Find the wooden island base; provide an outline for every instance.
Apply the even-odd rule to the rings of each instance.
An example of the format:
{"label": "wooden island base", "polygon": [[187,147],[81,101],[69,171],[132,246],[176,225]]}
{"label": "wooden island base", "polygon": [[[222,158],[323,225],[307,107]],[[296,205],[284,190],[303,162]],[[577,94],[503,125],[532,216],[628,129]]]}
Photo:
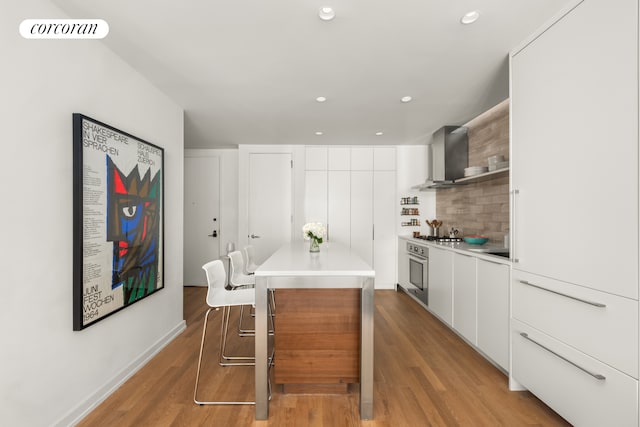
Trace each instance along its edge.
{"label": "wooden island base", "polygon": [[348,393],[348,383],[360,383],[360,349],[361,289],[277,289],[275,293],[276,303],[275,328],[275,358],[274,375],[276,384],[283,384],[283,392],[310,394],[314,393],[327,394]]}

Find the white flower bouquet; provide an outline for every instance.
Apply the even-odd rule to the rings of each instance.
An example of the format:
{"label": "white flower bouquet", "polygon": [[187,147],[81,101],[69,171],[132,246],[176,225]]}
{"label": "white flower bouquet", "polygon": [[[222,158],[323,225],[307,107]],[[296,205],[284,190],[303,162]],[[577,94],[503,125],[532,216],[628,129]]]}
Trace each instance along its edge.
{"label": "white flower bouquet", "polygon": [[303,226],[303,235],[305,240],[313,239],[319,243],[323,243],[323,239],[326,235],[327,230],[325,226],[321,223],[308,223]]}

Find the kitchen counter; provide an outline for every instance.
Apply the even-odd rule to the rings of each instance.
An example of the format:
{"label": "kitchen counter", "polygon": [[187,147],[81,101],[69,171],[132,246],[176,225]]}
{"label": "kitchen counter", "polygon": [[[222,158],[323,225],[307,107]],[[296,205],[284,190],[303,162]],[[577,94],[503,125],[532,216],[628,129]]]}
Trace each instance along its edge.
{"label": "kitchen counter", "polygon": [[[360,349],[356,366],[359,371],[360,393],[360,419],[373,419],[373,332],[374,290],[375,271],[351,249],[335,242],[329,242],[321,244],[319,253],[309,253],[309,242],[295,241],[282,246],[255,271],[256,283],[255,326],[256,420],[268,420],[267,355],[267,289],[276,289],[276,302],[279,290],[284,290],[294,310],[301,295],[313,300],[313,295],[330,294],[326,300],[331,301],[332,296],[341,291],[359,291],[360,303],[355,305],[357,321],[352,323],[359,329],[359,345],[354,346]],[[287,302],[282,306],[277,303],[278,315],[275,319],[287,317]],[[339,307],[332,308],[332,303],[326,303],[326,317],[336,317],[336,311]],[[330,347],[325,354],[324,367],[332,356]],[[345,319],[344,312],[337,311],[337,319]],[[278,358],[278,344],[276,340],[276,358]],[[276,336],[282,331],[286,333],[291,331],[279,329]],[[287,363],[276,362],[277,367]],[[306,316],[309,320],[313,321],[313,316]],[[318,356],[312,354],[307,357]]]}
{"label": "kitchen counter", "polygon": [[511,265],[511,261],[510,258],[489,253],[490,252],[498,252],[509,253],[509,249],[504,247],[503,245],[494,244],[489,242],[482,245],[474,245],[463,242],[437,242],[414,238],[409,235],[400,235],[398,237],[404,240],[426,246],[450,250],[454,252],[462,253],[466,255],[470,255],[493,262],[499,263],[507,265]]}

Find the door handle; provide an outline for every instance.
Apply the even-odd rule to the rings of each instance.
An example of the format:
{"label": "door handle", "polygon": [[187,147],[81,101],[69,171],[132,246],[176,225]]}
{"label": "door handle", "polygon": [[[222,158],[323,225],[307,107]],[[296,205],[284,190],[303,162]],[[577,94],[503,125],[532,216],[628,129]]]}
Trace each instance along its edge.
{"label": "door handle", "polygon": [[212,234],[207,235],[210,237],[218,237],[217,230],[213,230]]}
{"label": "door handle", "polygon": [[256,239],[261,237],[258,235],[252,234],[247,237],[249,237],[253,239]]}

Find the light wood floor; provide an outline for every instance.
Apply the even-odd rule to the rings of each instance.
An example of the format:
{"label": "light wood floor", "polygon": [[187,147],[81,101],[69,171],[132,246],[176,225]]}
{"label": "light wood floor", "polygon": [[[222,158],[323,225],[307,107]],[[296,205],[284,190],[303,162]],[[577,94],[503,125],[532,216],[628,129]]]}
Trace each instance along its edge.
{"label": "light wood floor", "polygon": [[[198,354],[204,317],[206,289],[193,287],[184,289],[184,314],[188,328],[81,422],[80,426],[327,426],[335,427],[366,426],[567,426],[566,422],[529,392],[508,392],[506,377],[447,328],[402,292],[375,291],[375,327],[374,420],[364,422],[359,419],[357,387],[353,387],[348,395],[284,395],[276,386],[270,404],[270,421],[254,421],[254,406],[198,406],[193,403],[193,393]],[[220,311],[210,316],[206,348],[210,356],[202,372],[199,399],[254,399],[253,367],[219,367],[215,362],[219,332]],[[252,351],[253,339],[233,337],[238,347],[230,346],[229,351]]]}

